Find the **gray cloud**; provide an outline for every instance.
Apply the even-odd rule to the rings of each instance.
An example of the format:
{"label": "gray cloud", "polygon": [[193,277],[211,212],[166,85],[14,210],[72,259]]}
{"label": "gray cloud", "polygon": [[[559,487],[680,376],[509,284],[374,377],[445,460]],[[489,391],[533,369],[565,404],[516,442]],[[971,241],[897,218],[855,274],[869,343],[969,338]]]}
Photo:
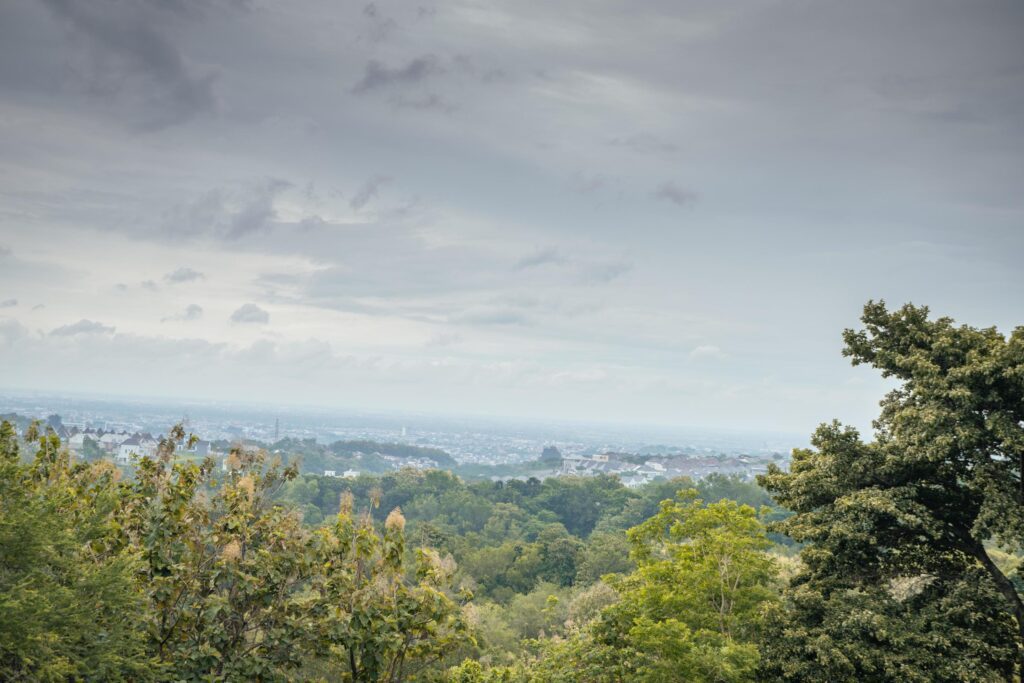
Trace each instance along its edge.
{"label": "gray cloud", "polygon": [[387,39],[398,27],[398,23],[391,17],[384,16],[376,3],[372,2],[364,6],[362,13],[369,24],[368,36],[371,41],[376,42],[381,42]]}
{"label": "gray cloud", "polygon": [[682,187],[670,181],[660,185],[654,192],[654,197],[659,200],[667,201],[678,206],[683,207],[692,206],[697,200],[699,196],[696,192]]}
{"label": "gray cloud", "polygon": [[102,1],[83,3],[67,0],[44,0],[45,4],[68,29],[81,51],[79,58],[69,60],[68,71],[85,92],[101,102],[111,99],[133,111],[141,127],[155,129],[184,122],[200,114],[214,111],[216,107],[213,73],[200,73],[160,29],[168,20],[166,10],[173,10],[175,3],[125,3]]}
{"label": "gray cloud", "polygon": [[10,345],[29,336],[29,330],[17,321],[11,318],[0,318],[0,342],[4,345]]}
{"label": "gray cloud", "polygon": [[[416,4],[304,0],[301,6],[252,3],[242,17],[230,0],[0,2],[0,245],[0,290],[7,297],[51,302],[16,346],[36,360],[33,373],[5,346],[3,358],[25,387],[37,381],[70,389],[73,377],[90,377],[94,387],[137,387],[138,370],[168,359],[177,394],[230,391],[217,373],[221,359],[259,325],[222,325],[241,301],[274,308],[274,341],[303,347],[284,354],[274,383],[242,369],[229,379],[253,380],[243,394],[337,397],[318,377],[293,390],[291,360],[322,357],[303,335],[344,339],[345,352],[380,370],[377,406],[441,385],[455,408],[531,411],[550,393],[529,390],[564,368],[567,377],[617,376],[608,366],[628,366],[629,405],[611,389],[561,396],[552,415],[568,405],[596,415],[630,411],[644,419],[815,424],[822,418],[873,413],[878,398],[826,389],[842,383],[835,331],[856,323],[857,307],[870,297],[926,302],[966,323],[1014,328],[1024,292],[1021,178],[1024,174],[1024,5],[1006,0],[796,3],[654,2],[633,13],[609,2],[526,3],[502,0],[472,6],[439,0],[419,17]],[[182,345],[141,337],[161,315],[179,314],[191,300],[203,300],[206,320],[162,328],[209,337]],[[117,322],[115,335],[35,336],[35,326],[56,327],[58,308]],[[180,299],[162,275],[182,264],[218,263],[199,296]],[[712,408],[714,391],[739,377],[762,380],[771,367],[778,376]],[[690,351],[728,338],[728,357],[715,362],[690,361]],[[510,378],[507,390],[489,396],[469,380],[494,372]],[[409,364],[426,367],[401,394],[385,388]],[[359,187],[377,169],[402,178],[398,187]],[[448,347],[429,343],[448,323],[466,338]],[[153,275],[161,293],[144,296],[137,279]],[[700,208],[700,225],[680,225],[690,207]],[[111,358],[134,358],[133,365],[110,368]],[[258,360],[266,346],[246,350]]]}
{"label": "gray cloud", "polygon": [[159,290],[159,287],[155,281],[151,280],[147,280],[140,283],[140,287],[148,291],[155,292]]}
{"label": "gray cloud", "polygon": [[86,319],[82,319],[77,322],[58,327],[50,331],[50,336],[61,336],[68,337],[87,334],[112,334],[116,329],[112,326],[108,326],[101,323]]}
{"label": "gray cloud", "polygon": [[630,271],[634,267],[631,263],[623,261],[610,261],[606,262],[588,264],[582,270],[582,277],[585,282],[606,284],[610,282]]}
{"label": "gray cloud", "polygon": [[200,319],[203,314],[203,308],[197,304],[190,304],[180,313],[162,318],[160,322],[183,321],[191,321]]}
{"label": "gray cloud", "polygon": [[190,282],[204,278],[204,274],[188,267],[179,267],[179,268],[165,275],[164,278],[167,282],[174,284]]}
{"label": "gray cloud", "polygon": [[7,308],[16,307],[18,304],[18,300],[14,298],[0,301],[0,308]]}
{"label": "gray cloud", "polygon": [[269,313],[265,310],[255,304],[250,303],[246,303],[233,312],[230,317],[230,322],[238,324],[265,324],[269,322]]}
{"label": "gray cloud", "polygon": [[420,83],[432,76],[443,73],[444,69],[440,66],[438,58],[430,53],[412,60],[400,67],[388,67],[375,60],[368,61],[363,76],[352,88],[352,93],[361,94],[395,85],[412,85]]}
{"label": "gray cloud", "polygon": [[428,93],[417,97],[399,96],[392,99],[391,101],[395,107],[401,109],[426,110],[433,110],[442,112],[448,114],[455,112],[458,108],[456,105],[448,101],[436,93]]}
{"label": "gray cloud", "polygon": [[474,325],[497,326],[520,325],[529,325],[529,320],[522,312],[510,308],[499,307],[495,308],[480,308],[452,315],[449,319],[451,323]]}
{"label": "gray cloud", "polygon": [[620,147],[628,149],[639,154],[656,154],[669,155],[675,153],[679,150],[678,146],[672,143],[666,141],[654,135],[646,133],[641,133],[625,137],[618,137],[610,139],[609,144],[614,147]]}
{"label": "gray cloud", "polygon": [[607,189],[610,183],[609,179],[603,173],[587,173],[577,172],[572,177],[570,181],[572,187],[574,191],[582,194],[590,194]]}
{"label": "gray cloud", "polygon": [[465,54],[459,54],[454,57],[453,61],[453,66],[461,72],[470,76],[484,84],[492,84],[511,81],[511,77],[505,69],[492,66],[488,67],[480,66],[472,56]]}
{"label": "gray cloud", "polygon": [[266,229],[277,215],[274,206],[274,199],[283,191],[292,185],[286,181],[275,179],[268,179],[265,183],[258,187],[249,201],[242,206],[240,210],[231,216],[228,228],[225,236],[229,239],[234,239]]}
{"label": "gray cloud", "polygon": [[356,192],[349,204],[352,209],[357,211],[361,209],[379,194],[379,189],[384,185],[392,182],[393,178],[385,175],[377,175],[364,182]]}
{"label": "gray cloud", "polygon": [[177,205],[165,214],[161,226],[163,234],[175,238],[203,236],[214,237],[230,241],[245,238],[268,230],[277,218],[275,201],[283,192],[292,187],[290,182],[276,178],[267,178],[230,191],[219,189],[210,190],[189,203]]}
{"label": "gray cloud", "polygon": [[566,256],[559,251],[556,247],[547,247],[537,250],[531,254],[522,257],[512,266],[516,270],[523,270],[540,266],[552,264],[564,264],[568,260]]}

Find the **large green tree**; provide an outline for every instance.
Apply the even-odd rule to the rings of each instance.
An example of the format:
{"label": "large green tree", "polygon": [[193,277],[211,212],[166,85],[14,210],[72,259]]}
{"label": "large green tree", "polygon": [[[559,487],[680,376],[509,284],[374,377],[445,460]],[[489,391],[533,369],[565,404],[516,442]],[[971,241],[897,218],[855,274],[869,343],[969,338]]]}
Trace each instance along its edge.
{"label": "large green tree", "polygon": [[150,680],[158,671],[148,654],[142,616],[145,602],[135,588],[134,576],[141,566],[138,552],[121,550],[115,514],[118,500],[117,471],[110,463],[74,464],[53,433],[38,438],[36,455],[30,464],[20,463],[18,439],[12,424],[0,422],[0,681]]}
{"label": "large green tree", "polygon": [[140,587],[147,600],[146,620],[152,652],[175,677],[190,680],[233,681],[285,680],[302,662],[302,655],[314,636],[307,617],[313,602],[305,589],[314,571],[319,571],[309,534],[303,529],[298,515],[270,501],[279,486],[295,475],[295,469],[267,462],[264,452],[235,449],[226,460],[226,474],[218,476],[212,462],[174,462],[174,451],[185,434],[179,425],[161,442],[156,458],[141,458],[132,481],[123,484],[120,518],[126,545],[139,551],[144,562],[140,576]]}
{"label": "large green tree", "polygon": [[296,475],[295,469],[269,459],[263,451],[236,449],[226,458],[222,473],[210,459],[199,463],[176,458],[185,434],[179,425],[162,441],[155,457],[140,458],[128,479],[109,462],[76,463],[52,431],[42,437],[34,427],[25,437],[39,446],[32,462],[21,462],[16,431],[7,421],[0,423],[0,680],[25,681],[120,680],[215,681],[336,680],[393,682],[426,678],[443,655],[468,639],[459,603],[449,594],[455,563],[431,550],[418,550],[415,566],[406,550],[402,516],[395,510],[379,529],[368,514],[355,521],[347,504],[333,527],[314,531],[303,527],[300,512],[274,502],[281,487]]}
{"label": "large green tree", "polygon": [[863,329],[844,331],[845,353],[855,365],[869,364],[900,383],[882,401],[873,441],[865,444],[856,430],[834,423],[821,426],[812,440],[813,448],[795,451],[789,473],[773,466],[760,482],[795,515],[777,527],[806,546],[802,552],[804,566],[787,591],[786,611],[777,613],[765,650],[764,676],[769,680],[948,681],[1010,679],[1024,642],[1024,606],[1012,579],[999,569],[986,548],[991,544],[1017,551],[1024,537],[1024,327],[1004,336],[994,328],[958,326],[949,318],[929,319],[928,308],[909,305],[890,312],[883,302],[868,302],[862,315]]}
{"label": "large green tree", "polygon": [[360,683],[399,683],[419,677],[470,638],[461,607],[451,593],[451,580],[456,568],[452,559],[429,549],[417,549],[414,573],[405,563],[405,519],[397,507],[385,519],[383,534],[376,530],[368,510],[358,517],[353,514],[352,494],[344,494],[334,526],[320,529],[318,554],[324,570],[313,583],[313,592],[317,597],[315,611],[321,625],[317,640],[327,660],[323,669],[332,679]]}
{"label": "large green tree", "polygon": [[662,502],[660,512],[628,532],[638,569],[625,577],[608,577],[619,601],[603,609],[599,617],[568,639],[549,644],[535,666],[532,681],[588,681],[592,683],[616,683],[624,681],[650,681],[736,682],[752,680],[759,658],[757,644],[765,606],[774,600],[775,563],[766,552],[771,545],[754,509],[725,499],[705,506],[693,489]]}

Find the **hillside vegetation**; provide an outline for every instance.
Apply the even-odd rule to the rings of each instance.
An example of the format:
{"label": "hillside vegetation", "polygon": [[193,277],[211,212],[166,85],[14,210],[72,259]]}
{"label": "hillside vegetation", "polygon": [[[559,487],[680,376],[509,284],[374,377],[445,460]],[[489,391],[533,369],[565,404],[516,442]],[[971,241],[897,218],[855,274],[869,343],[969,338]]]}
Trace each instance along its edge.
{"label": "hillside vegetation", "polygon": [[[408,470],[349,479],[305,475],[265,450],[235,446],[223,463],[175,459],[175,451],[190,438],[179,425],[127,474],[106,461],[76,462],[52,431],[0,421],[0,679],[16,681],[449,681],[467,683],[589,681],[1014,681],[1024,672],[1024,579],[1018,573],[1024,522],[1024,327],[1010,333],[960,326],[911,305],[893,311],[873,301],[865,307],[862,329],[844,332],[845,355],[900,382],[883,400],[872,441],[836,421],[817,429],[810,448],[795,451],[789,471],[774,466],[756,483],[726,476],[660,481],[632,490],[611,476],[468,482],[444,470]],[[381,446],[341,441],[329,447],[308,444],[317,456],[354,457]]]}

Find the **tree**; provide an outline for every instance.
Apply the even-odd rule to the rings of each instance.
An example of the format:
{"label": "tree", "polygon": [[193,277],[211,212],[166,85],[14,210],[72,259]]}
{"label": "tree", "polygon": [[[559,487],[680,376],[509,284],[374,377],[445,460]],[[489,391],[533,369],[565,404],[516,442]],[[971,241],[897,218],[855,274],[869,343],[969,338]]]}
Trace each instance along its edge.
{"label": "tree", "polygon": [[[283,681],[323,673],[332,680],[400,682],[441,666],[444,655],[471,640],[450,585],[455,562],[431,550],[416,550],[416,567],[406,556],[403,515],[393,510],[379,532],[369,512],[354,522],[349,495],[334,526],[313,532],[303,527],[300,511],[275,503],[283,486],[296,477],[296,468],[270,459],[264,451],[237,448],[227,457],[223,476],[212,462],[174,462],[174,452],[186,435],[179,424],[161,441],[156,456],[140,458],[130,480],[121,481],[121,471],[107,461],[75,464],[53,430],[43,435],[31,424],[25,439],[39,443],[33,462],[21,463],[17,435],[10,423],[0,421],[0,679],[16,681],[123,680]],[[291,490],[300,501],[322,494],[317,487],[302,486]],[[380,490],[368,494],[379,502]]]}
{"label": "tree", "polygon": [[542,451],[540,458],[540,462],[550,465],[557,465],[561,463],[562,459],[562,455],[559,449],[555,446],[546,446]]}
{"label": "tree", "polygon": [[629,495],[618,479],[608,475],[600,475],[595,477],[571,478],[549,478],[539,485],[542,492],[537,501],[538,505],[555,513],[560,521],[571,534],[584,538],[592,531],[603,514],[619,510]]}
{"label": "tree", "polygon": [[295,468],[266,462],[266,452],[237,448],[227,457],[228,472],[222,480],[214,477],[213,461],[173,463],[173,453],[185,434],[179,424],[160,444],[156,458],[142,457],[137,466],[134,480],[123,487],[120,516],[126,543],[140,550],[144,563],[140,585],[148,600],[147,621],[151,651],[177,678],[222,681],[249,680],[285,680],[289,671],[297,669],[312,637],[308,615],[312,605],[305,585],[319,565],[298,515],[270,502],[280,485],[296,476]]}
{"label": "tree", "polygon": [[450,557],[442,558],[435,550],[417,550],[415,580],[406,579],[403,561],[405,550],[405,519],[397,508],[388,514],[382,534],[376,531],[368,511],[357,519],[353,515],[351,494],[344,496],[334,527],[320,530],[320,562],[328,570],[313,583],[322,624],[320,640],[330,652],[332,663],[344,680],[356,683],[399,683],[425,667],[440,663],[444,655],[458,647],[468,636],[460,605],[448,594],[455,565]]}
{"label": "tree", "polygon": [[773,464],[760,480],[779,503],[797,513],[776,527],[806,545],[801,555],[805,566],[786,593],[787,610],[774,618],[776,636],[767,640],[764,674],[770,680],[974,680],[1011,679],[1015,660],[1024,657],[1024,606],[1011,578],[1002,572],[985,549],[988,542],[1013,550],[1024,541],[1024,327],[1006,337],[993,328],[956,327],[950,318],[928,319],[928,308],[909,305],[890,313],[883,302],[870,302],[864,307],[862,331],[846,330],[844,354],[855,364],[869,364],[902,383],[882,400],[873,443],[864,443],[856,430],[834,423],[820,427],[812,439],[813,449],[795,450],[788,474]]}
{"label": "tree", "polygon": [[577,571],[577,561],[584,544],[568,533],[562,524],[551,524],[539,532],[537,542],[541,559],[540,576],[542,580],[549,581],[561,586],[569,586],[573,584]]}
{"label": "tree", "polygon": [[611,577],[610,584],[619,595],[619,600],[602,611],[600,617],[568,639],[550,644],[537,666],[542,674],[538,680],[629,681],[751,681],[758,662],[757,644],[764,607],[774,599],[775,564],[765,551],[771,546],[753,508],[725,500],[705,506],[691,489],[680,493],[677,499],[662,501],[660,513],[628,532],[639,569],[624,578]]}
{"label": "tree", "polygon": [[585,585],[592,584],[600,580],[603,575],[614,573],[629,573],[637,566],[629,554],[630,544],[624,531],[610,532],[595,531],[590,537],[582,550],[577,567],[576,583]]}
{"label": "tree", "polygon": [[38,438],[38,449],[32,464],[19,463],[18,438],[11,423],[0,422],[0,679],[7,681],[122,680],[152,680],[158,671],[146,653],[145,631],[140,617],[145,603],[135,587],[134,576],[140,565],[137,553],[119,551],[115,518],[118,471],[107,462],[73,466],[69,456],[53,433]]}
{"label": "tree", "polygon": [[83,442],[82,452],[81,454],[83,459],[87,461],[96,461],[106,458],[106,454],[97,441],[89,437],[84,437]]}

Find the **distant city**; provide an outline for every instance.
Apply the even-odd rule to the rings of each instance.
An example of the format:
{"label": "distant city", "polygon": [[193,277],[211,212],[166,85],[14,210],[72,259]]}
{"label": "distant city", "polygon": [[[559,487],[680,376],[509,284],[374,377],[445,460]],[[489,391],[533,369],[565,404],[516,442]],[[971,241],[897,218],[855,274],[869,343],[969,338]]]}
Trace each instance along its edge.
{"label": "distant city", "polygon": [[[460,466],[469,466],[480,476],[489,466],[503,469],[539,461],[545,455],[544,468],[537,468],[533,476],[616,474],[626,483],[640,484],[660,476],[702,476],[714,472],[752,476],[763,471],[767,462],[788,460],[791,449],[806,445],[806,437],[788,434],[685,428],[628,426],[577,423],[531,422],[494,418],[346,412],[314,408],[228,405],[201,401],[165,402],[22,392],[0,393],[0,414],[40,420],[59,414],[66,438],[74,439],[69,445],[80,450],[86,434],[102,433],[107,439],[101,443],[123,465],[131,452],[147,455],[170,426],[179,422],[200,438],[199,453],[217,455],[209,443],[255,443],[268,446],[311,441],[324,446],[340,441],[403,445],[443,451]],[[415,455],[370,453],[392,468],[436,466],[437,461]],[[353,468],[344,470],[350,475],[359,471],[358,461],[365,454],[356,452]],[[337,470],[316,471],[312,473],[334,475]]]}

